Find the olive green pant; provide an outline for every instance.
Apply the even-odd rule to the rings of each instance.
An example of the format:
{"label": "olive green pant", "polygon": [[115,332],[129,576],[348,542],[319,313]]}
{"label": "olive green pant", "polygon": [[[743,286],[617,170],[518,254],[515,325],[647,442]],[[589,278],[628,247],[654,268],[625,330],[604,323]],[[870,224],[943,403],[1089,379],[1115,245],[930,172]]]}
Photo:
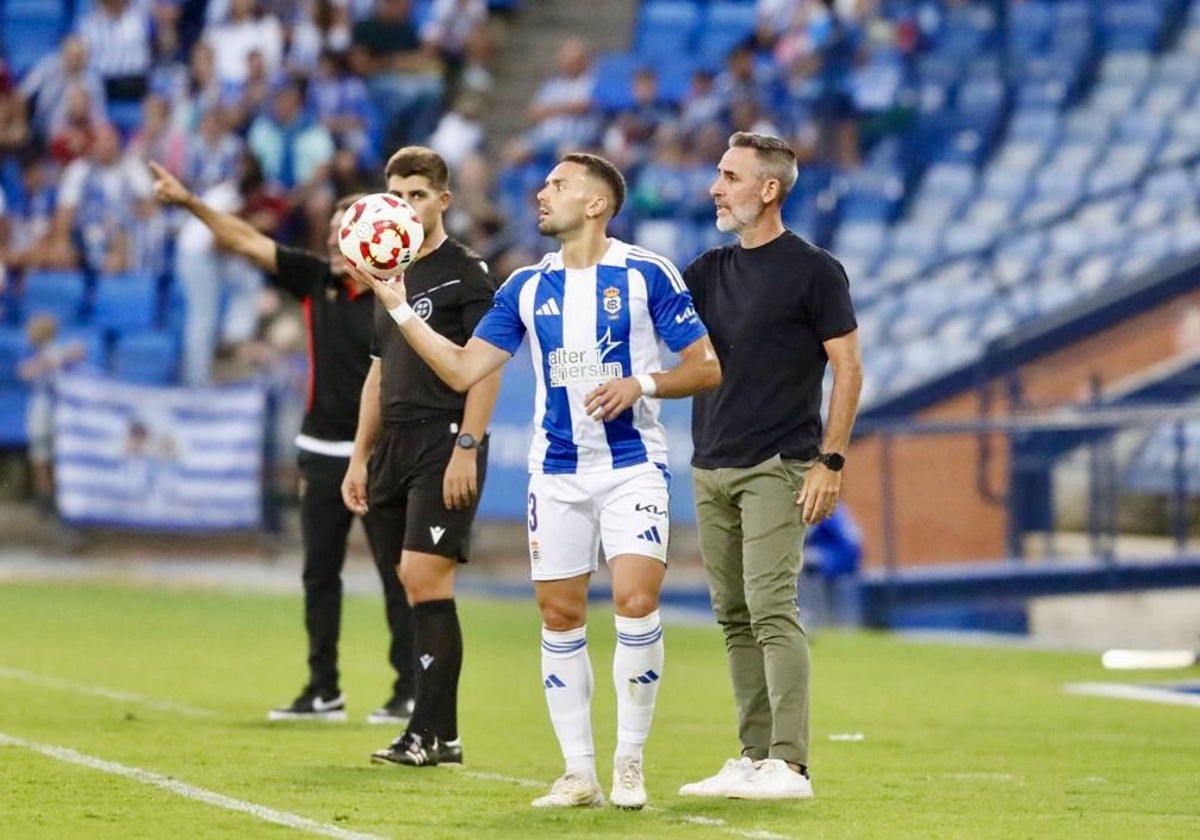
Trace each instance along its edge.
{"label": "olive green pant", "polygon": [[810,656],[807,635],[799,620],[797,605],[798,576],[802,566],[802,546],[806,527],[794,499],[812,462],[773,457],[750,468],[693,469],[693,478],[700,545],[716,618],[723,630],[736,703],[742,754],[753,760],[773,758],[808,765]]}

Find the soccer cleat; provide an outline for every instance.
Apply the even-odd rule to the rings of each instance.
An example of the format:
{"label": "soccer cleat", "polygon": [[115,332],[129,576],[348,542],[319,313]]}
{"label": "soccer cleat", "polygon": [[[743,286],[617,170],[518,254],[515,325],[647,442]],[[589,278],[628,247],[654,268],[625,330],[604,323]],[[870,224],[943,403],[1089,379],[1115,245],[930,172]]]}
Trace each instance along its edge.
{"label": "soccer cleat", "polygon": [[371,724],[388,724],[398,726],[407,726],[412,716],[415,705],[414,699],[410,697],[404,698],[393,696],[388,702],[368,715],[367,722]]}
{"label": "soccer cleat", "polygon": [[750,758],[744,757],[728,759],[718,773],[700,781],[683,785],[678,792],[680,796],[706,797],[724,797],[730,787],[747,779],[755,773],[755,764]]}
{"label": "soccer cleat", "polygon": [[289,706],[272,709],[268,714],[268,721],[294,720],[315,720],[335,722],[344,722],[347,718],[345,708],[345,696],[340,692],[315,689],[310,686],[305,688],[302,692]]}
{"label": "soccer cleat", "polygon": [[[426,766],[438,766],[440,759],[440,749],[436,737],[427,735],[423,736],[406,730],[403,735],[396,739],[386,748],[372,752],[371,757],[372,763],[391,764],[417,767]],[[461,747],[459,753],[461,763]]]}
{"label": "soccer cleat", "polygon": [[647,796],[644,783],[642,760],[640,756],[623,756],[616,759],[613,774],[613,785],[610,797],[610,801],[613,806],[628,810],[640,810],[647,804]]}
{"label": "soccer cleat", "polygon": [[464,762],[461,738],[457,738],[450,741],[438,741],[438,765],[462,766]]}
{"label": "soccer cleat", "polygon": [[604,805],[604,798],[598,782],[593,778],[567,773],[554,782],[548,794],[531,801],[532,807],[539,808],[597,807]]}
{"label": "soccer cleat", "polygon": [[767,800],[811,798],[814,794],[811,782],[807,777],[791,769],[787,763],[780,759],[767,759],[758,763],[754,772],[751,776],[729,787],[725,795],[730,798]]}

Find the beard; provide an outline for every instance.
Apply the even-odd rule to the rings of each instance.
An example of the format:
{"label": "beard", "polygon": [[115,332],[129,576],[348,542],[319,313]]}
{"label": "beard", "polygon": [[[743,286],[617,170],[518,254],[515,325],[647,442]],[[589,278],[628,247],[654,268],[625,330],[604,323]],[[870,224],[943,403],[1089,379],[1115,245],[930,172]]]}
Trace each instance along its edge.
{"label": "beard", "polygon": [[765,207],[762,203],[757,203],[753,205],[748,204],[729,206],[725,207],[726,212],[725,216],[717,215],[715,225],[720,232],[727,233],[736,233],[753,224],[761,215]]}

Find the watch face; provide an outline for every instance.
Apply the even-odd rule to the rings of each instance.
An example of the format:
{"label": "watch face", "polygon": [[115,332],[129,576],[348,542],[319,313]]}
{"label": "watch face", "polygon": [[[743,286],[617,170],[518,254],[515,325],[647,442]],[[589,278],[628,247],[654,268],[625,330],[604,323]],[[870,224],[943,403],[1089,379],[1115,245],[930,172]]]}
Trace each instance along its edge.
{"label": "watch face", "polygon": [[474,437],[467,433],[463,433],[457,438],[456,445],[461,448],[468,449],[475,449],[478,445],[478,443]]}
{"label": "watch face", "polygon": [[831,471],[839,471],[844,467],[845,461],[844,456],[838,453],[828,453],[821,456],[822,461]]}

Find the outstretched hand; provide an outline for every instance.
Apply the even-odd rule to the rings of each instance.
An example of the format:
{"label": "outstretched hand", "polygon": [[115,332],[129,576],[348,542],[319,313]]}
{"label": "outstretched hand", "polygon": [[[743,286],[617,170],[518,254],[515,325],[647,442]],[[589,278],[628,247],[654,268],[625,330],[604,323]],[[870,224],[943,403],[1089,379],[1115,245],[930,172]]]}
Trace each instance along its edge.
{"label": "outstretched hand", "polygon": [[379,279],[347,261],[346,270],[350,275],[371,289],[386,309],[390,310],[408,301],[403,273],[387,281]]}
{"label": "outstretched hand", "polygon": [[164,204],[175,205],[181,205],[186,204],[192,194],[176,177],[155,161],[148,161],[148,166],[154,176],[153,193],[156,199]]}

